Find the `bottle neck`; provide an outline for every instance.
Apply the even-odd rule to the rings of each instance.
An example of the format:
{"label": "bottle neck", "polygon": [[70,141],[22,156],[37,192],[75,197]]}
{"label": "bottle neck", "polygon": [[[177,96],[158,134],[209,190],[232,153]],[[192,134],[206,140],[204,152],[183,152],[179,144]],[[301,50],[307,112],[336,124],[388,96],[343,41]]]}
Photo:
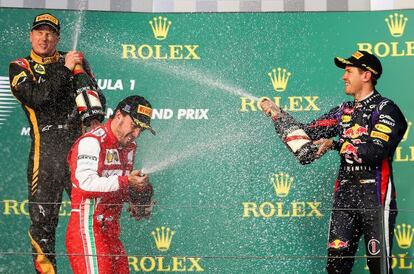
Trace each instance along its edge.
{"label": "bottle neck", "polygon": [[83,67],[81,66],[83,65],[77,64],[76,64],[72,72],[74,76],[75,75],[85,73],[85,71]]}

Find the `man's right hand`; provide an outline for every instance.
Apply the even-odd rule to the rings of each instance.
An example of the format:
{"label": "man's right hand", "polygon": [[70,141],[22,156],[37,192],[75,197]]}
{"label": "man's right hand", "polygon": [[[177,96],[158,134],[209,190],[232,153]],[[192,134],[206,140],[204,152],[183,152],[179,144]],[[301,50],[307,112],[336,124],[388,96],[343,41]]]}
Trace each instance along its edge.
{"label": "man's right hand", "polygon": [[82,65],[83,63],[83,53],[78,51],[70,51],[66,54],[65,59],[65,65],[70,71],[74,71],[73,70],[77,64]]}
{"label": "man's right hand", "polygon": [[143,218],[149,218],[151,214],[154,203],[152,202],[153,190],[152,186],[149,182],[148,175],[142,175],[140,170],[135,170],[128,176],[129,184],[129,210],[132,217],[139,221]]}
{"label": "man's right hand", "polygon": [[322,138],[320,139],[313,142],[313,143],[318,146],[318,150],[316,153],[316,158],[319,158],[327,152],[327,151],[332,149],[333,147],[333,140],[329,139]]}
{"label": "man's right hand", "polygon": [[146,174],[142,175],[141,172],[141,170],[133,170],[128,176],[129,186],[139,191],[139,190],[143,189],[148,185],[149,181],[148,175]]}
{"label": "man's right hand", "polygon": [[274,118],[279,117],[279,116],[281,112],[280,108],[269,99],[267,98],[263,98],[260,103],[260,107],[261,107],[263,112],[268,116]]}

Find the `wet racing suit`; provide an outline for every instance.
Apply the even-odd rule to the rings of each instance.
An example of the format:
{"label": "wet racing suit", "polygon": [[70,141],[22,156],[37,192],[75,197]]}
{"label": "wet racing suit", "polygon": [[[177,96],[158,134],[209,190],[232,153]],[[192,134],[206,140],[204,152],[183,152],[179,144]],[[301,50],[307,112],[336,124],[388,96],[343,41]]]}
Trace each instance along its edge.
{"label": "wet racing suit", "polygon": [[[128,201],[128,174],[132,171],[135,158],[136,144],[132,143],[125,147],[121,147],[110,128],[112,119],[105,124],[82,136],[73,146],[68,156],[73,186],[71,198],[72,209],[66,236],[66,245],[69,258],[72,269],[75,274],[104,273],[129,273],[127,254],[120,240],[120,226],[119,222],[124,202]],[[78,256],[84,254],[86,256]]]}
{"label": "wet racing suit", "polygon": [[[30,133],[32,141],[27,170],[29,209],[31,224],[29,232],[34,254],[33,258],[36,270],[40,273],[56,273],[55,242],[55,233],[58,222],[58,216],[64,188],[70,196],[70,178],[66,158],[68,152],[72,144],[81,135],[81,122],[77,113],[76,107],[72,72],[64,66],[65,52],[57,52],[51,57],[43,58],[32,52],[28,57],[15,60],[10,63],[9,73],[12,92],[21,104],[30,124]],[[90,72],[89,68],[86,64],[85,69]],[[105,98],[101,97],[102,102]]]}
{"label": "wet racing suit", "polygon": [[[327,269],[329,273],[350,273],[354,262],[353,256],[355,255],[360,237],[364,234],[366,256],[377,256],[366,260],[371,273],[380,273],[381,261],[380,256],[391,256],[391,251],[394,228],[397,212],[396,197],[392,171],[392,162],[394,153],[406,130],[407,126],[406,120],[397,105],[375,91],[372,95],[359,102],[347,102],[332,110],[327,114],[309,124],[306,131],[313,140],[338,136],[338,142],[335,146],[341,157],[340,168],[334,190],[333,210],[331,216],[329,239]],[[388,272],[392,272],[391,267],[391,258],[385,262]],[[351,256],[351,258],[339,258],[342,256]]]}
{"label": "wet racing suit", "polygon": [[[391,101],[381,96],[376,90],[369,97],[359,102],[346,102],[331,110],[326,114],[302,127],[312,140],[323,138],[339,137],[338,141],[334,143],[334,148],[339,151],[341,162],[334,190],[333,210],[331,216],[329,239],[327,269],[329,273],[351,273],[355,255],[360,237],[364,234],[366,252],[366,256],[376,256],[366,259],[371,273],[380,273],[381,261],[380,257],[384,251],[386,256],[391,256],[392,241],[397,209],[392,170],[392,162],[395,151],[407,128],[407,123],[400,109]],[[389,258],[385,263],[389,273],[393,272],[390,266],[391,259]],[[284,119],[293,119],[289,114]],[[350,256],[350,258],[340,258],[343,256]]]}

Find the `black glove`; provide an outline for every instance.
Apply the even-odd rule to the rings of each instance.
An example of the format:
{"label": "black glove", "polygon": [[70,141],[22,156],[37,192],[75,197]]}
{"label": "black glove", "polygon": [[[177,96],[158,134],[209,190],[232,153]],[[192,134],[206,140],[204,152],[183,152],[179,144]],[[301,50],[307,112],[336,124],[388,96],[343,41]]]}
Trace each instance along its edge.
{"label": "black glove", "polygon": [[151,214],[154,203],[152,200],[153,194],[153,190],[152,185],[149,183],[143,187],[138,189],[133,187],[129,187],[129,206],[128,210],[133,218],[139,221],[143,218],[149,219]]}

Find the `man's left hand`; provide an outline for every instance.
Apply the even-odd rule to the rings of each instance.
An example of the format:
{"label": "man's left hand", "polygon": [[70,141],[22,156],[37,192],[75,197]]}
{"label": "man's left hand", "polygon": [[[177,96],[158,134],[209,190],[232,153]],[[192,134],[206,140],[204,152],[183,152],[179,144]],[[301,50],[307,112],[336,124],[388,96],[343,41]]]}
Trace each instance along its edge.
{"label": "man's left hand", "polygon": [[313,142],[314,144],[318,146],[318,150],[316,153],[316,157],[319,158],[324,155],[327,151],[332,149],[333,145],[333,140],[329,139],[327,139],[323,138]]}
{"label": "man's left hand", "polygon": [[[149,219],[151,214],[154,203],[152,198],[153,196],[153,189],[151,183],[147,182],[148,178],[146,174],[146,180],[143,184],[138,187],[129,187],[129,207],[128,211],[129,211],[132,217],[139,221],[143,218]],[[138,173],[141,171],[134,171],[130,174],[142,178],[144,178],[134,173]]]}

